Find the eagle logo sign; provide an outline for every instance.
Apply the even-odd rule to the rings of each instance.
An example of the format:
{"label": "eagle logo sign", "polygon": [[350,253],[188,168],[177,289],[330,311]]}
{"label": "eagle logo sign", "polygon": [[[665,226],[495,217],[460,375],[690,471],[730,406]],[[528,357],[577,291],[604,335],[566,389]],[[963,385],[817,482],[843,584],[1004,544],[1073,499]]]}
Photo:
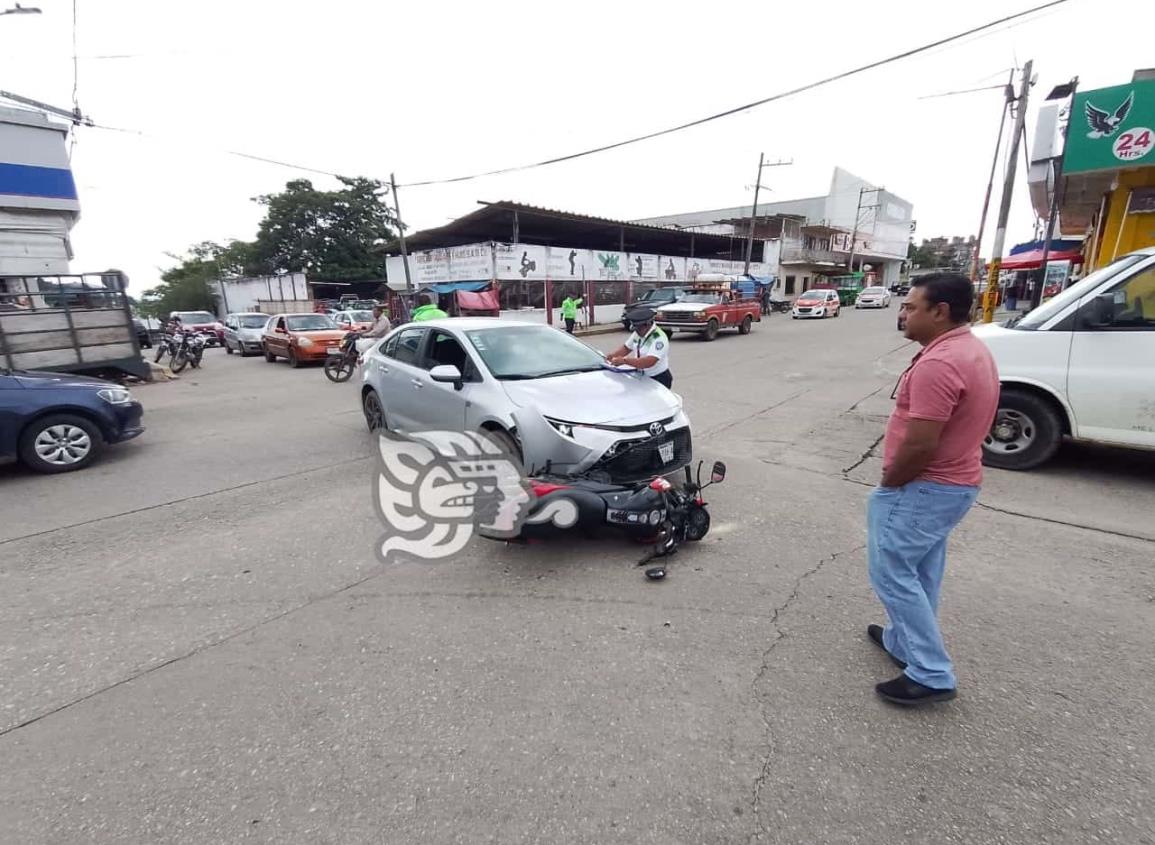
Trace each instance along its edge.
{"label": "eagle logo sign", "polygon": [[1091,129],[1087,137],[1097,139],[1112,136],[1126,118],[1132,108],[1135,92],[1131,92],[1127,98],[1113,113],[1097,108],[1088,100],[1085,106],[1086,118]]}
{"label": "eagle logo sign", "polygon": [[517,538],[525,522],[549,522],[566,529],[577,522],[577,507],[570,501],[554,502],[531,515],[535,499],[532,487],[512,457],[482,433],[431,431],[403,437],[392,432],[381,432],[378,441],[380,461],[374,487],[374,503],[386,530],[378,546],[378,557],[388,564],[398,556],[430,560],[446,560],[463,552],[475,532],[496,539]]}

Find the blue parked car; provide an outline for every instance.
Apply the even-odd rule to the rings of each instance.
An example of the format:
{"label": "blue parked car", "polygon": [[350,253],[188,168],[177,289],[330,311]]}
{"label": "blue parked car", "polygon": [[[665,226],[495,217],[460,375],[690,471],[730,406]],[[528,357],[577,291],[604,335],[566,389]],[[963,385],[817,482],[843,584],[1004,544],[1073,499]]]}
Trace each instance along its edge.
{"label": "blue parked car", "polygon": [[136,437],[145,430],[141,424],[142,408],[127,389],[110,382],[85,376],[48,372],[0,369],[0,461],[17,459],[33,470],[45,473],[56,473],[80,469],[88,465],[107,444],[119,443]]}

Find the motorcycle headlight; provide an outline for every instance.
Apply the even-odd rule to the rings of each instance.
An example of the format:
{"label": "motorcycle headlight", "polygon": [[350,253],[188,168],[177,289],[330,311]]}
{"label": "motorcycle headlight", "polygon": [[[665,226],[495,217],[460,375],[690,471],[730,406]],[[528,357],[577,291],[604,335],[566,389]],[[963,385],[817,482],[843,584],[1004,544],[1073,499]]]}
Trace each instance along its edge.
{"label": "motorcycle headlight", "polygon": [[649,524],[656,526],[661,522],[662,516],[662,512],[656,509],[649,512],[648,518]]}
{"label": "motorcycle headlight", "polygon": [[308,348],[314,346],[314,341],[307,337],[300,337],[297,341],[298,345],[304,348]]}
{"label": "motorcycle headlight", "polygon": [[124,405],[128,404],[133,400],[130,391],[123,388],[115,387],[113,388],[107,388],[97,391],[97,395],[103,400],[113,405]]}

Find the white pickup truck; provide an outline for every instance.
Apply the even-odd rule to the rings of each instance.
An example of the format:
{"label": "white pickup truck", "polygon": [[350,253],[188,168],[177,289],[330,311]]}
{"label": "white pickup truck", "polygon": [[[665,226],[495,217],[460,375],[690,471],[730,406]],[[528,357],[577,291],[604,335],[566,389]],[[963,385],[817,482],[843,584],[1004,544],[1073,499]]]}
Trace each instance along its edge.
{"label": "white pickup truck", "polygon": [[1064,438],[1155,450],[1155,246],[1131,253],[1092,273],[1017,321],[975,327],[974,333],[988,345],[997,363],[1002,389],[996,419],[983,447],[984,462],[990,466],[1019,470],[1037,467],[1052,457]]}

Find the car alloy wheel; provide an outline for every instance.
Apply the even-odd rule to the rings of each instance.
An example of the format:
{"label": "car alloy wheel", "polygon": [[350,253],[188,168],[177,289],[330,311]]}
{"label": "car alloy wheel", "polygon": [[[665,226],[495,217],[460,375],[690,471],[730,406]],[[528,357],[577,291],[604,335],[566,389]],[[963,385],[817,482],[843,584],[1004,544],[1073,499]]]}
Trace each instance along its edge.
{"label": "car alloy wheel", "polygon": [[56,415],[39,420],[27,429],[21,437],[18,452],[24,464],[33,470],[44,473],[60,473],[79,469],[87,465],[99,451],[103,443],[99,429],[89,420],[73,415]]}
{"label": "car alloy wheel", "polygon": [[365,395],[363,399],[363,411],[368,428],[372,432],[376,432],[386,427],[384,410],[378,395],[375,390],[369,390]]}
{"label": "car alloy wheel", "polygon": [[88,433],[78,426],[63,424],[49,427],[40,432],[34,440],[34,448],[39,458],[48,464],[66,466],[82,461],[91,452],[92,440]]}

